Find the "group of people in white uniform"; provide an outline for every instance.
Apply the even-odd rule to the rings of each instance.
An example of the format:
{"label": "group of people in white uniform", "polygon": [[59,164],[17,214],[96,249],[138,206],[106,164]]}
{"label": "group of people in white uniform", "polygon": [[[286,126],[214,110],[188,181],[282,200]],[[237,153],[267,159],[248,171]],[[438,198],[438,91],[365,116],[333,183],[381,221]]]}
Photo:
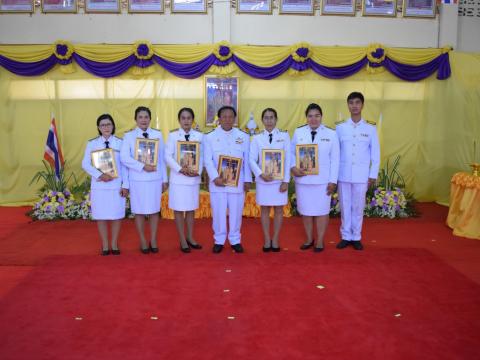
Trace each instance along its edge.
{"label": "group of people in white uniform", "polygon": [[[92,218],[96,220],[102,243],[102,255],[119,255],[118,238],[122,219],[125,215],[125,199],[129,193],[131,207],[140,241],[140,251],[145,254],[158,252],[157,233],[162,193],[168,189],[168,205],[173,211],[180,242],[180,249],[184,254],[203,247],[194,239],[194,212],[199,206],[201,172],[204,167],[208,175],[214,237],[213,253],[221,253],[227,240],[236,253],[244,252],[241,240],[241,228],[245,194],[251,188],[253,172],[256,184],[256,201],[261,209],[261,220],[264,242],[262,250],[268,252],[280,252],[279,237],[283,219],[283,209],[288,201],[288,187],[290,176],[294,177],[298,213],[302,215],[306,239],[299,249],[320,252],[324,250],[324,236],[328,223],[332,194],[338,189],[341,212],[341,241],[336,245],[340,250],[349,246],[362,251],[361,234],[366,191],[376,181],[380,159],[380,150],[375,124],[364,120],[361,115],[365,98],[358,92],[353,92],[346,98],[351,118],[338,122],[335,130],[322,124],[322,108],[317,104],[309,104],[305,112],[306,124],[297,128],[291,139],[288,132],[276,128],[278,116],[274,108],[266,108],[261,114],[264,130],[252,137],[235,126],[236,109],[230,106],[223,106],[218,111],[219,126],[205,135],[193,129],[194,113],[191,108],[182,108],[178,113],[179,128],[170,132],[165,146],[160,131],[150,127],[151,113],[147,107],[138,107],[135,111],[136,128],[125,133],[123,140],[115,136],[115,121],[106,113],[97,119],[98,136],[87,143],[82,166],[91,177],[91,202]],[[117,178],[103,173],[93,166],[91,160],[91,152],[109,148],[113,149],[118,170]],[[155,165],[142,163],[135,154],[138,138],[158,141],[158,160]],[[283,151],[283,179],[262,170],[263,150]],[[199,158],[197,170],[179,161],[177,142],[198,142]],[[316,149],[315,167],[317,171],[313,173],[300,166],[296,150],[298,145],[314,145]],[[220,156],[238,159],[235,185],[227,182],[219,167]],[[149,242],[145,235],[145,224],[147,217],[150,229]],[[273,235],[270,230],[270,212],[273,207]],[[109,243],[108,226],[111,222],[111,243]],[[171,171],[167,178],[167,165]]]}

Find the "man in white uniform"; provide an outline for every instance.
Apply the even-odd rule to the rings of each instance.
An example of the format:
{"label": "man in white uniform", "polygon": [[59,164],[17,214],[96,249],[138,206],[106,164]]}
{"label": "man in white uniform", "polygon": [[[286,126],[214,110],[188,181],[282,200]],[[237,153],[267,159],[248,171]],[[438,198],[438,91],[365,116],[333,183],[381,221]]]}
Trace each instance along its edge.
{"label": "man in white uniform", "polygon": [[353,92],[348,96],[347,101],[351,117],[347,120],[337,123],[336,131],[340,144],[340,165],[338,181],[339,196],[341,212],[341,241],[336,245],[339,250],[351,245],[357,250],[362,250],[361,233],[363,218],[363,213],[366,201],[365,197],[368,187],[374,185],[378,175],[380,159],[380,148],[375,124],[364,120],[361,113],[364,105],[364,96],[358,92]]}
{"label": "man in white uniform", "polygon": [[[236,116],[236,110],[230,106],[224,106],[218,110],[219,126],[204,137],[205,153],[204,164],[210,179],[209,186],[213,220],[214,242],[213,253],[221,253],[227,237],[227,210],[228,208],[229,226],[228,237],[231,247],[238,253],[242,253],[241,236],[240,232],[245,194],[250,188],[252,177],[249,165],[249,135],[241,130],[233,127]],[[230,156],[242,159],[237,187],[225,186],[225,181],[218,170],[218,163],[220,155]]]}

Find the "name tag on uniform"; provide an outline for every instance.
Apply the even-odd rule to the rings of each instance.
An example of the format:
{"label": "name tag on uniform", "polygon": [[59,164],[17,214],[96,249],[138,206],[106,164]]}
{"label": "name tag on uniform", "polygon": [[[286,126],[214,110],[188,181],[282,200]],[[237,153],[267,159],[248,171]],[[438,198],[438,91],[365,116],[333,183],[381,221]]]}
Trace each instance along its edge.
{"label": "name tag on uniform", "polygon": [[276,142],[284,142],[284,139],[277,139]]}
{"label": "name tag on uniform", "polygon": [[369,135],[364,133],[359,134],[363,137],[369,137]]}
{"label": "name tag on uniform", "polygon": [[236,144],[242,144],[243,143],[243,139],[241,138],[237,138],[235,141]]}
{"label": "name tag on uniform", "polygon": [[330,142],[330,139],[326,138],[322,138],[321,140],[320,138],[320,141],[325,142]]}

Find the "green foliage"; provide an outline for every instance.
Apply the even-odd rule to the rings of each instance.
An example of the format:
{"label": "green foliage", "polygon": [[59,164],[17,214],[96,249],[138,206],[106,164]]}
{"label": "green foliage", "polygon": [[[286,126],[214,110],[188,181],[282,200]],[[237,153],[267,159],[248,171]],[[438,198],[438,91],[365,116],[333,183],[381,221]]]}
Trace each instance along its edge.
{"label": "green foliage", "polygon": [[39,189],[38,193],[39,195],[43,194],[46,190],[50,190],[59,192],[63,192],[68,189],[68,184],[73,177],[76,186],[78,184],[75,176],[72,172],[68,177],[65,172],[65,168],[66,162],[60,171],[59,178],[57,178],[55,173],[55,169],[51,167],[48,161],[42,160],[45,170],[38,171],[34,176],[29,184],[37,183],[42,180],[44,181],[43,186]]}
{"label": "green foliage", "polygon": [[377,186],[382,188],[388,191],[394,190],[396,188],[405,189],[405,182],[403,176],[400,174],[398,169],[400,161],[400,155],[397,155],[394,160],[392,165],[390,165],[390,159],[388,159],[386,164],[384,168],[380,170],[377,183]]}

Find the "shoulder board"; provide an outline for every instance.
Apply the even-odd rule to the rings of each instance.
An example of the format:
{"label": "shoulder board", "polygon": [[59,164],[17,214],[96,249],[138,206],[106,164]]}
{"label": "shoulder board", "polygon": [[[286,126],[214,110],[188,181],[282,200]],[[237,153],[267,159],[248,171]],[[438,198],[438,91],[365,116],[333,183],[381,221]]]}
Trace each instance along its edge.
{"label": "shoulder board", "polygon": [[171,133],[179,130],[179,128],[175,128],[175,129],[170,130],[170,134]]}
{"label": "shoulder board", "polygon": [[237,129],[239,130],[247,135],[249,135],[247,132],[239,128]]}
{"label": "shoulder board", "polygon": [[307,126],[307,124],[303,124],[305,125],[298,126],[297,128],[301,128]]}
{"label": "shoulder board", "polygon": [[336,125],[338,125],[343,123],[347,120],[342,120],[335,122]]}
{"label": "shoulder board", "polygon": [[284,133],[288,133],[288,131],[287,130],[279,129],[280,132]]}
{"label": "shoulder board", "polygon": [[137,128],[132,128],[129,130],[125,131],[125,133],[131,132],[135,130]]}
{"label": "shoulder board", "polygon": [[162,131],[156,128],[151,127],[152,130],[159,131],[159,132]]}
{"label": "shoulder board", "polygon": [[334,128],[330,126],[324,125],[325,127],[329,129],[334,131],[335,129]]}
{"label": "shoulder board", "polygon": [[95,137],[88,140],[88,141],[92,141],[97,139],[101,136],[97,136]]}
{"label": "shoulder board", "polygon": [[118,139],[118,140],[122,140],[123,139],[119,137],[114,135],[114,137]]}
{"label": "shoulder board", "polygon": [[204,134],[208,134],[212,133],[215,129],[211,129],[210,131],[204,133]]}
{"label": "shoulder board", "polygon": [[376,126],[376,123],[372,121],[366,120],[366,123],[370,124],[368,125]]}

